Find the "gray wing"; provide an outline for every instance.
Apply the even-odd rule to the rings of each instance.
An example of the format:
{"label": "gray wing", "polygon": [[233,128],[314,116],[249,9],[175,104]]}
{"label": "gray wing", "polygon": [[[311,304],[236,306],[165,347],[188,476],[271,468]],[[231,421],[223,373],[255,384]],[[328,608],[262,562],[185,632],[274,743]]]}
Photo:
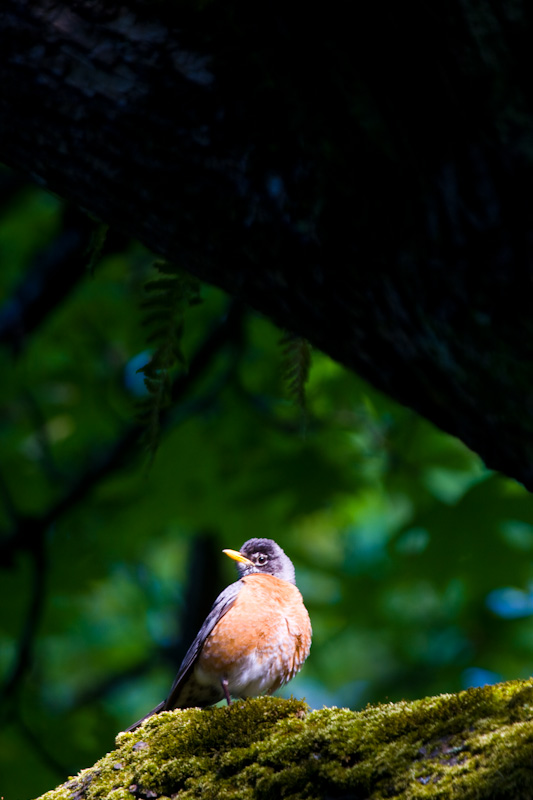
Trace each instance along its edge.
{"label": "gray wing", "polygon": [[240,580],[225,588],[217,598],[201,628],[187,652],[182,662],[169,694],[161,710],[170,710],[176,707],[176,702],[179,696],[181,688],[187,679],[206,639],[215,626],[234,604],[243,584]]}
{"label": "gray wing", "polygon": [[234,604],[242,585],[241,581],[237,581],[224,589],[215,601],[199,632],[187,652],[182,662],[167,699],[158,705],[142,718],[125,730],[133,731],[148,717],[165,710],[170,710],[176,707],[180,693],[190,674],[205,640],[218,622]]}

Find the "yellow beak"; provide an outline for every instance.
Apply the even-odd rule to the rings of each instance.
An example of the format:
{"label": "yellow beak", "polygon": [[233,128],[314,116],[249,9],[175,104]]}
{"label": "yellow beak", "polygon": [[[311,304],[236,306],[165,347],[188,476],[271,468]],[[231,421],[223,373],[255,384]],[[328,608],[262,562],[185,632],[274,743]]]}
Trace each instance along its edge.
{"label": "yellow beak", "polygon": [[222,552],[232,559],[238,562],[249,565],[253,566],[253,562],[244,556],[238,551],[230,549],[224,549]]}

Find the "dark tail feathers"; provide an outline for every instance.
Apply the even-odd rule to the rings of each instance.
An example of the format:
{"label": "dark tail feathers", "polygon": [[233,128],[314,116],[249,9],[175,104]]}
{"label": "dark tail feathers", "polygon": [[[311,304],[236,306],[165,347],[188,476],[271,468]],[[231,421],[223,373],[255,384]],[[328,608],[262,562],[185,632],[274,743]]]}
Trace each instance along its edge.
{"label": "dark tail feathers", "polygon": [[155,714],[159,713],[164,710],[166,702],[167,701],[163,701],[157,706],[144,716],[135,723],[127,728],[124,732],[132,732],[138,728],[144,721]]}

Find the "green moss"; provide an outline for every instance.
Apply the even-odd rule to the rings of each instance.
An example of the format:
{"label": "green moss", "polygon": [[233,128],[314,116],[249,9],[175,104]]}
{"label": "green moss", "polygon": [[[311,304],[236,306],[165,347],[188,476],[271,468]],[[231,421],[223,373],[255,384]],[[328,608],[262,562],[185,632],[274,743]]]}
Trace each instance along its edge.
{"label": "green moss", "polygon": [[358,713],[343,709],[325,709],[310,714],[301,701],[263,698],[205,710],[193,709],[159,714],[133,733],[118,735],[117,749],[58,789],[43,796],[42,800],[76,800],[96,798],[119,800],[162,797],[201,798],[295,798],[346,795],[369,798],[511,798],[517,800],[533,796],[533,681],[508,683],[415,701],[369,707]]}

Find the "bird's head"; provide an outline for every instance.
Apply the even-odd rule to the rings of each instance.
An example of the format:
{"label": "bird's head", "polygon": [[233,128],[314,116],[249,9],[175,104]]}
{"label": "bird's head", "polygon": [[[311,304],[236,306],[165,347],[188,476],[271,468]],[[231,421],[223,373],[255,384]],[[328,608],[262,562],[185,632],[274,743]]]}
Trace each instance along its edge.
{"label": "bird's head", "polygon": [[278,544],[272,540],[261,538],[254,538],[245,542],[239,551],[228,549],[222,551],[235,561],[240,578],[256,573],[272,575],[295,585],[295,574],[294,567],[291,561]]}

